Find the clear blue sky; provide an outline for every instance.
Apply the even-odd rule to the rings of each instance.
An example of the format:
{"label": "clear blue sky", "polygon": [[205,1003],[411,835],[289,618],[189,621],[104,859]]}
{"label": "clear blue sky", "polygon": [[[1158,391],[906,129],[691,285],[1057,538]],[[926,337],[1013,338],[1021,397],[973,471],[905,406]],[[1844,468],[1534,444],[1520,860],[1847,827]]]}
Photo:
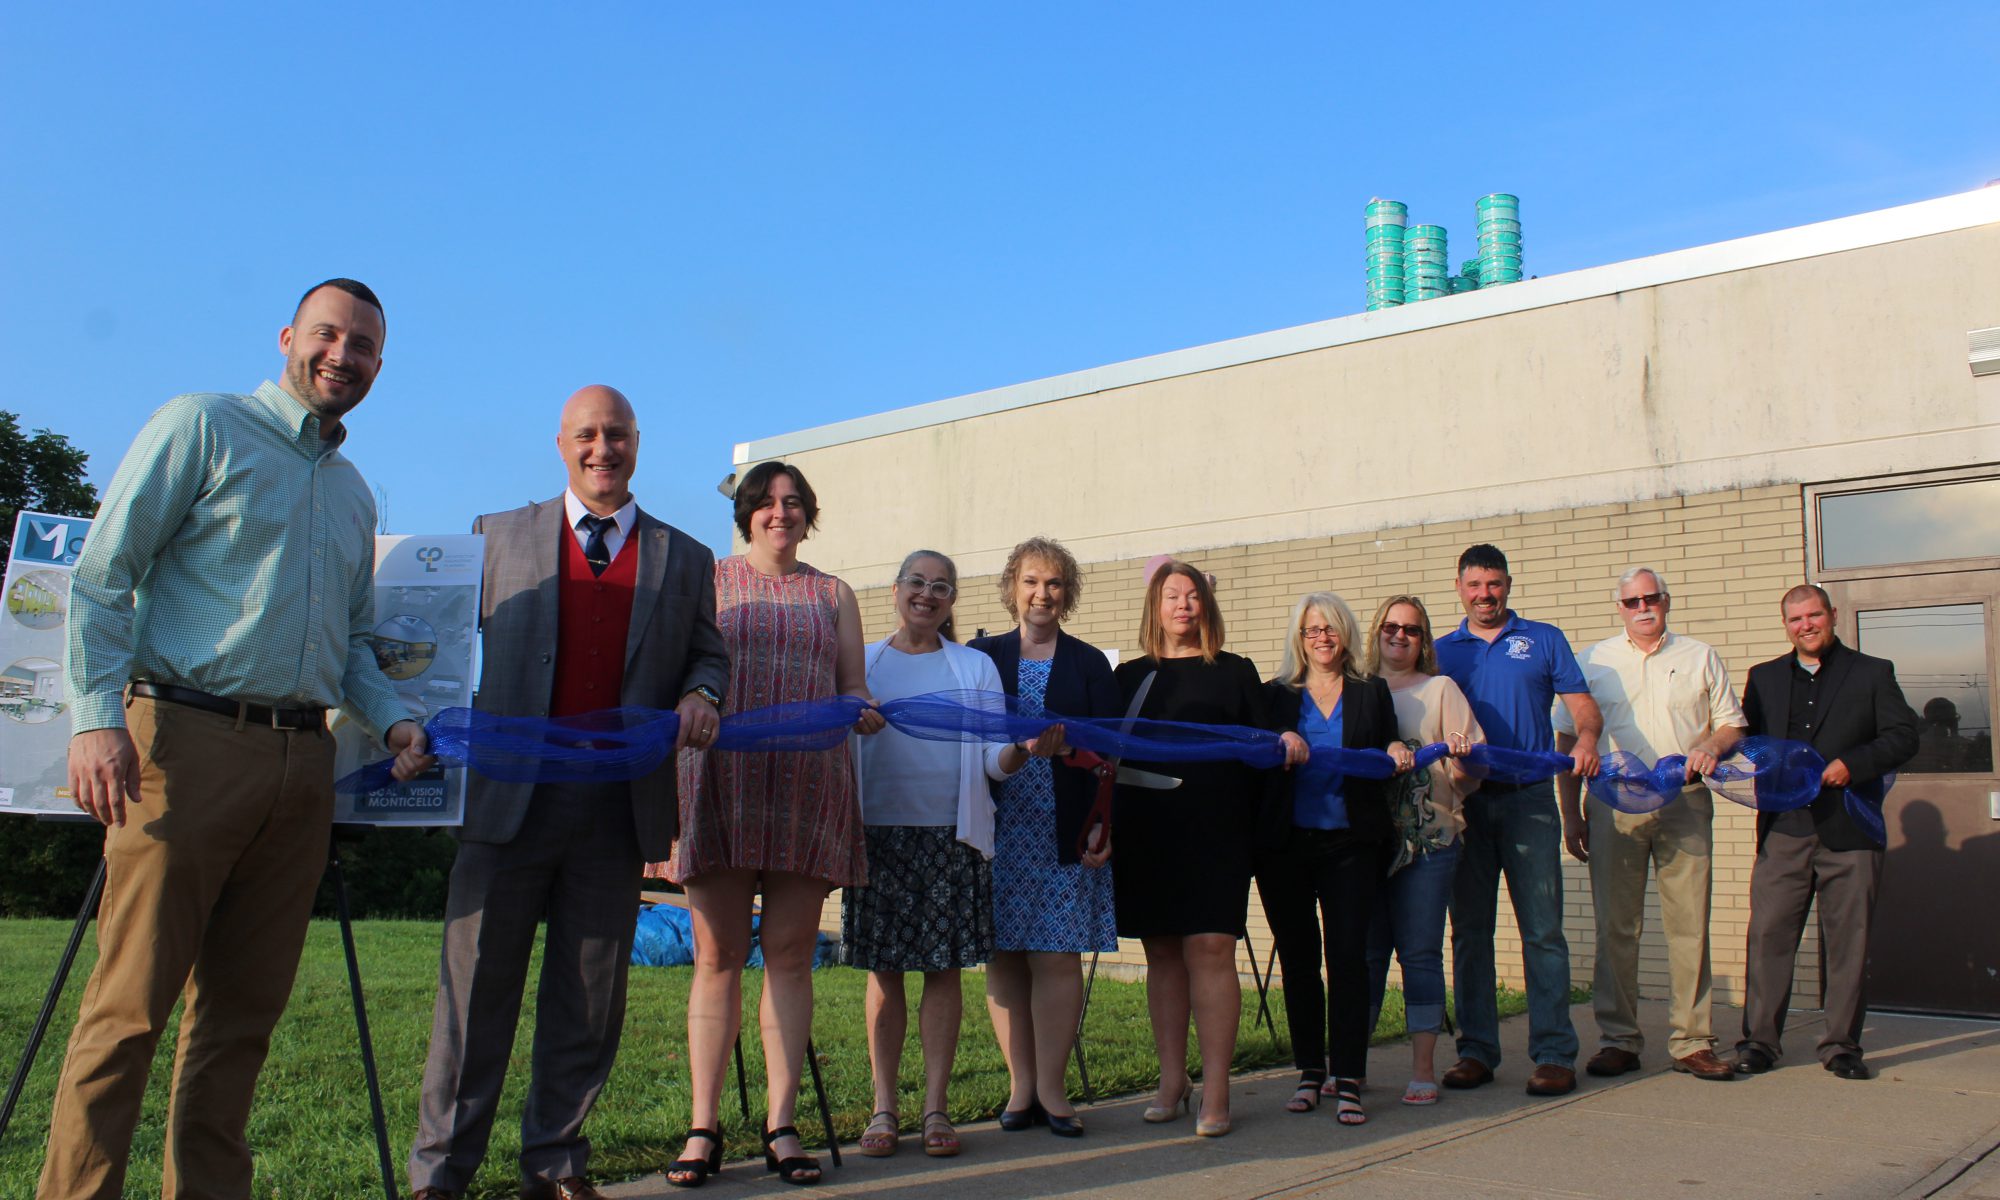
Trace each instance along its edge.
{"label": "clear blue sky", "polygon": [[551,444],[560,401],[584,382],[610,382],[635,399],[644,434],[636,488],[650,511],[724,546],[727,508],[715,491],[735,441],[1361,310],[1363,205],[1374,194],[1398,198],[1454,235],[1453,263],[1472,255],[1472,200],[1496,189],[1521,195],[1529,272],[1548,274],[1964,191],[2000,176],[2000,4],[1681,6],[1671,18],[1630,5],[530,5],[146,5],[8,4],[0,32],[0,405],[82,444],[102,486],[146,414],[175,392],[249,389],[280,372],[276,336],[303,285],[342,273],[371,282],[388,308],[387,362],[347,444],[405,532],[461,531],[475,514],[556,494],[563,478]]}

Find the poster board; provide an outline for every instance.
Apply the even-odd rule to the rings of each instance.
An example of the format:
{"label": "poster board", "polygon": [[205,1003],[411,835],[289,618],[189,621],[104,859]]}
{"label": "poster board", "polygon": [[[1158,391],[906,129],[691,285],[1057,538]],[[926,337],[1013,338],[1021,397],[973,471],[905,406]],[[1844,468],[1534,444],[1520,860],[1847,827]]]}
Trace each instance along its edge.
{"label": "poster board", "polygon": [[[378,662],[412,717],[422,722],[443,708],[471,706],[483,562],[483,534],[376,537],[376,620],[373,643]],[[336,796],[335,823],[410,826],[457,826],[462,824],[467,784],[465,771],[436,769],[419,778],[362,794]],[[336,713],[332,722],[337,742],[335,779],[389,754],[358,725]]]}
{"label": "poster board", "polygon": [[0,813],[78,815],[67,782],[67,748],[72,731],[64,670],[71,577],[92,523],[86,518],[22,511],[18,516],[0,593]]}

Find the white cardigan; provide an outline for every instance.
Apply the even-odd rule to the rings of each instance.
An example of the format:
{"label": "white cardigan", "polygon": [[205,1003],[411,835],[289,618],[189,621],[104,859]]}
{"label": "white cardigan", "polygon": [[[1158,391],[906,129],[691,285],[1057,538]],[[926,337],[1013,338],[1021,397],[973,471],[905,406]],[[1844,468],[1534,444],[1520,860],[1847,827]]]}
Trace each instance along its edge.
{"label": "white cardigan", "polygon": [[[1007,745],[1000,743],[965,742],[961,744],[958,812],[956,826],[956,839],[976,849],[988,860],[994,855],[994,822],[995,806],[987,780],[1004,780],[1010,776],[999,764]],[[947,640],[941,643],[945,661],[958,689],[1004,693],[1004,686],[992,659],[986,654]],[[866,647],[865,664],[869,677],[889,644],[888,637]],[[861,757],[857,746],[852,754],[858,796],[864,784]]]}

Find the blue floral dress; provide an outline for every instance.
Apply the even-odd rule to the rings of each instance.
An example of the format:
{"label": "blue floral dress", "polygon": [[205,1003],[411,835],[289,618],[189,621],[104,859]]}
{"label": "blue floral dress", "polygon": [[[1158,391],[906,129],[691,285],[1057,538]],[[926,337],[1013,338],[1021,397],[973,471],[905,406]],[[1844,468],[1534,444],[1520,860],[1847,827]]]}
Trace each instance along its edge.
{"label": "blue floral dress", "polygon": [[[1049,759],[1031,758],[1028,765],[1005,782],[996,811],[995,854],[992,864],[994,947],[1001,951],[1077,952],[1116,950],[1117,942],[1111,870],[1058,862],[1053,765]],[[1019,663],[1018,686],[1019,712],[1025,716],[1041,716],[1052,662],[1022,658]]]}

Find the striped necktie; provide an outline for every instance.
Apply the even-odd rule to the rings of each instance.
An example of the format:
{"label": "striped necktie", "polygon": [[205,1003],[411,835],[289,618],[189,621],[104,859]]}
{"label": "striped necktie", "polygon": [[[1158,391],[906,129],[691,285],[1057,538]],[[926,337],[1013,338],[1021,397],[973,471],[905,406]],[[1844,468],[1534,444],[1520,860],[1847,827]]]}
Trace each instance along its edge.
{"label": "striped necktie", "polygon": [[616,528],[616,520],[611,517],[601,517],[587,514],[580,519],[579,526],[587,535],[583,548],[584,556],[595,576],[601,576],[610,564],[610,557],[604,535],[606,528]]}

